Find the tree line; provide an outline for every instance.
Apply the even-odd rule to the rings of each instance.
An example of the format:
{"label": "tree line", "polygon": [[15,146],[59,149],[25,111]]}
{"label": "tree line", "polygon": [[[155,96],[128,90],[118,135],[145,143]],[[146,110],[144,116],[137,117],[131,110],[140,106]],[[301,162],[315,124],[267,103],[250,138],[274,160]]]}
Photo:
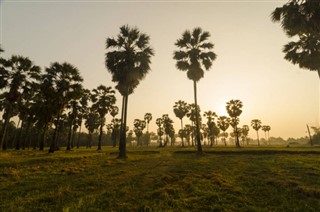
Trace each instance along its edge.
{"label": "tree line", "polygon": [[[106,122],[105,118],[106,114],[120,109],[114,109],[116,100],[114,95],[115,91],[110,87],[101,85],[91,91],[82,87],[83,80],[77,68],[66,62],[62,63],[54,62],[42,72],[39,66],[35,65],[29,58],[21,56],[13,56],[8,59],[0,58],[0,100],[0,108],[3,113],[1,124],[1,146],[3,150],[7,149],[7,133],[11,117],[18,116],[21,123],[19,137],[23,138],[23,143],[28,143],[37,136],[39,147],[43,151],[48,129],[52,128],[53,132],[51,136],[49,152],[53,153],[58,147],[59,134],[63,126],[67,125],[68,131],[67,150],[71,149],[77,129],[81,130],[83,120],[90,135],[99,128],[99,136],[98,149],[101,149],[103,129]],[[105,64],[108,71],[112,76],[112,81],[116,83],[115,87],[122,96],[122,103],[120,119],[113,118],[110,128],[116,128],[113,138],[119,137],[119,158],[126,158],[127,120],[127,113],[129,96],[150,71],[151,58],[154,54],[154,50],[150,45],[150,37],[135,27],[125,25],[120,27],[120,33],[115,37],[106,38],[106,47]],[[320,11],[320,1],[304,0],[292,0],[281,7],[275,9],[271,16],[273,22],[280,22],[283,29],[289,37],[298,36],[298,41],[291,42],[284,46],[285,59],[306,69],[318,72],[320,78]],[[197,27],[192,30],[186,30],[174,44],[177,48],[172,59],[176,60],[176,69],[187,72],[187,77],[192,81],[194,92],[194,103],[191,107],[194,129],[193,133],[198,152],[202,152],[201,137],[200,109],[197,99],[197,84],[204,76],[204,72],[211,68],[213,61],[217,58],[217,54],[213,52],[214,44],[209,41],[210,33]],[[206,130],[213,144],[213,139],[217,132],[217,124],[223,132],[228,124],[234,129],[235,145],[240,148],[239,136],[245,133],[248,127],[238,128],[242,105],[241,100],[232,100],[226,104],[229,117],[220,117],[215,124],[216,113],[209,111],[204,114],[207,119]],[[164,147],[174,132],[171,119],[166,114],[156,120],[158,127],[158,134],[160,138],[165,133]],[[261,126],[260,120],[252,120],[251,124],[257,135],[259,141],[258,131],[261,127],[266,133],[272,129],[268,126]],[[135,133],[138,138],[142,128],[150,122],[135,120]],[[178,135],[187,139],[188,130],[182,125]],[[16,148],[20,149],[20,139],[17,139]],[[31,136],[31,132],[36,134]]]}

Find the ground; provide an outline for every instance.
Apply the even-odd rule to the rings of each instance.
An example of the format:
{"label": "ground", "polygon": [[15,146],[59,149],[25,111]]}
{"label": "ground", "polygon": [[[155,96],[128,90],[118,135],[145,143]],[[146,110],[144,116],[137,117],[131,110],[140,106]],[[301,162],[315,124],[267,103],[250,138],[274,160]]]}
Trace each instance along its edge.
{"label": "ground", "polygon": [[212,148],[205,149],[206,153],[201,155],[194,153],[193,149],[169,148],[128,148],[128,159],[116,159],[118,149],[105,146],[102,151],[82,148],[67,152],[63,150],[50,154],[39,151],[9,151],[0,153],[0,211],[320,211],[320,148],[243,148],[239,150],[232,148]]}

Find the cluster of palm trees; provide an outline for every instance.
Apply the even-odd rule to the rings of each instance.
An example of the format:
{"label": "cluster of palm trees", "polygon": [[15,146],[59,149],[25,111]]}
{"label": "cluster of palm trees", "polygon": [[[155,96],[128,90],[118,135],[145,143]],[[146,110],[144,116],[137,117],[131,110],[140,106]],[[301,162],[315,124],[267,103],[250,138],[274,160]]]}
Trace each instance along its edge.
{"label": "cluster of palm trees", "polygon": [[[1,79],[0,108],[3,113],[1,124],[1,146],[4,151],[8,146],[8,127],[13,116],[17,116],[19,120],[20,129],[15,137],[15,144],[11,144],[17,149],[28,147],[32,144],[34,148],[37,146],[43,151],[45,143],[48,139],[50,144],[49,152],[53,152],[58,149],[58,142],[60,133],[67,130],[67,150],[69,150],[74,146],[75,136],[77,131],[81,132],[81,127],[84,119],[86,128],[88,129],[89,135],[100,129],[99,138],[98,149],[101,149],[101,140],[103,129],[105,125],[105,117],[108,112],[112,112],[113,116],[116,114],[114,105],[116,101],[113,88],[101,85],[91,91],[83,88],[82,83],[83,80],[77,68],[66,62],[62,63],[54,62],[42,72],[39,66],[36,66],[29,58],[21,56],[13,56],[8,59],[1,58],[0,63]],[[49,129],[51,133],[51,138],[47,138],[47,133]],[[79,147],[79,136],[78,141],[77,147]],[[89,141],[87,146],[91,146]]]}

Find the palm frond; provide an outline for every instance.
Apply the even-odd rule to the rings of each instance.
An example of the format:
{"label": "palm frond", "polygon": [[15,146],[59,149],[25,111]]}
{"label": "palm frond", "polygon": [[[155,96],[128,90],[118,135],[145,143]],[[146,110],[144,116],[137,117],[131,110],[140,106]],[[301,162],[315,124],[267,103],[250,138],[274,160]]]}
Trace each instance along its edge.
{"label": "palm frond", "polygon": [[177,69],[181,70],[182,71],[187,71],[188,70],[190,66],[188,62],[184,61],[177,61],[176,65]]}
{"label": "palm frond", "polygon": [[183,51],[176,51],[175,50],[173,59],[178,60],[183,60],[188,58],[188,53]]}

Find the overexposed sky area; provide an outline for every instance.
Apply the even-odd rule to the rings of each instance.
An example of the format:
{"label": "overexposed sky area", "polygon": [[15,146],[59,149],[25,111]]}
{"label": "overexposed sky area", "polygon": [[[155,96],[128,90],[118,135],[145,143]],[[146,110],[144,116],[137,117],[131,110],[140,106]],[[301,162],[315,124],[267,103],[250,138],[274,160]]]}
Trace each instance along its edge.
{"label": "overexposed sky area", "polygon": [[[211,33],[210,41],[216,45],[213,50],[218,56],[212,67],[198,83],[198,101],[202,112],[211,110],[221,115],[226,115],[225,106],[227,101],[238,98],[244,103],[243,112],[240,118],[240,125],[250,125],[252,119],[260,119],[263,124],[271,126],[270,136],[287,138],[306,136],[306,125],[319,126],[320,119],[319,88],[319,78],[316,72],[302,70],[283,59],[284,55],[282,51],[283,45],[292,40],[283,33],[279,23],[271,23],[270,13],[277,7],[282,5],[288,1],[240,1],[136,1],[45,1],[9,1],[1,1],[1,32],[0,37],[1,45],[5,52],[2,56],[6,58],[14,54],[28,57],[43,69],[53,62],[69,62],[79,69],[84,80],[84,87],[92,89],[101,84],[114,87],[111,76],[105,67],[105,42],[107,37],[115,37],[119,32],[119,27],[125,24],[137,27],[151,38],[150,42],[155,51],[150,72],[135,91],[129,98],[128,121],[130,129],[135,118],[143,119],[144,113],[149,112],[154,116],[150,126],[151,130],[156,131],[155,119],[167,113],[175,121],[176,133],[180,128],[180,123],[173,113],[173,106],[176,101],[183,100],[193,104],[193,85],[184,72],[177,70],[173,58],[174,44],[184,31],[199,27]],[[121,107],[121,97],[117,92],[117,105]],[[255,132],[250,127],[250,136],[255,138]],[[185,117],[184,124],[190,122]],[[107,121],[111,119],[109,115]]]}

